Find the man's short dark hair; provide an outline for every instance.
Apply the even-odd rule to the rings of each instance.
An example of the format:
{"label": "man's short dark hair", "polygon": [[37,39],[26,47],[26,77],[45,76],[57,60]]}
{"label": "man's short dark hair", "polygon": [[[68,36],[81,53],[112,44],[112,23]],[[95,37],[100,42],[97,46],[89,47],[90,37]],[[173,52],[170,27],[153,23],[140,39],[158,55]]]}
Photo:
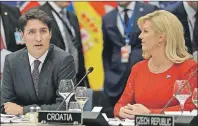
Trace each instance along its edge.
{"label": "man's short dark hair", "polygon": [[19,22],[20,27],[21,31],[25,32],[24,31],[24,29],[27,24],[28,21],[31,20],[36,19],[34,20],[39,20],[48,26],[49,31],[51,31],[51,25],[52,21],[51,17],[48,16],[45,12],[41,10],[37,7],[35,8],[33,8],[24,13],[24,15],[20,17]]}

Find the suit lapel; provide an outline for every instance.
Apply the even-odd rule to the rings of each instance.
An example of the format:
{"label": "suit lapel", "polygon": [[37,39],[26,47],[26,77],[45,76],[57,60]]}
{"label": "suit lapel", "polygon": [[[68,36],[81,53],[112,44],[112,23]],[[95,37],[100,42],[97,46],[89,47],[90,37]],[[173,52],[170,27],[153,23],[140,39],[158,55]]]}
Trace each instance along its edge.
{"label": "suit lapel", "polygon": [[183,26],[187,26],[188,27],[184,27],[184,30],[186,31],[184,31],[187,37],[188,36],[187,40],[188,39],[191,40],[190,37],[190,30],[188,26],[188,23],[187,14],[184,8],[183,2],[181,2],[178,7],[179,8],[177,13],[179,14],[179,17],[178,17],[181,22],[183,25]]}
{"label": "suit lapel", "polygon": [[80,45],[80,37],[81,37],[78,32],[79,27],[78,24],[77,20],[75,18],[71,13],[72,12],[67,11],[67,17],[69,22],[72,26],[75,32],[75,41],[72,41],[74,45],[77,49],[81,48]]}
{"label": "suit lapel", "polygon": [[142,6],[141,5],[139,2],[136,2],[135,7],[133,11],[133,14],[134,18],[132,24],[133,22],[132,31],[132,35],[130,36],[131,44],[132,46],[136,44],[137,44],[136,41],[138,38],[137,39],[138,35],[136,35],[140,32],[139,28],[137,24],[137,20],[142,16],[144,15],[144,7]]}
{"label": "suit lapel", "polygon": [[39,86],[38,84],[39,88],[39,95],[38,99],[40,100],[44,100],[46,92],[46,88],[48,84],[48,80],[53,76],[51,75],[53,70],[53,66],[52,64],[50,52],[51,54],[53,50],[53,46],[51,45],[48,53],[44,62],[42,66],[42,68],[39,75]]}
{"label": "suit lapel", "polygon": [[111,16],[110,20],[111,18],[111,23],[107,24],[107,26],[106,26],[108,30],[110,30],[115,31],[110,33],[116,33],[112,36],[115,38],[110,38],[114,40],[111,42],[113,42],[117,45],[121,47],[123,46],[123,45],[122,41],[123,42],[122,38],[123,38],[121,33],[117,26],[117,19],[118,9],[117,8],[112,12]]}
{"label": "suit lapel", "polygon": [[180,9],[176,9],[177,12],[176,12],[178,16],[178,18],[181,22],[183,26],[184,30],[184,35],[187,48],[188,46],[189,48],[189,52],[192,53],[192,44],[190,35],[190,31],[187,17],[187,14],[184,7],[183,2],[180,2],[178,6],[176,7]]}
{"label": "suit lapel", "polygon": [[[10,26],[9,21],[9,13],[6,8],[5,8],[3,4],[1,4],[1,8],[2,6],[1,10],[1,14],[2,18],[3,26]],[[5,37],[6,41],[6,45],[8,48],[9,42],[9,36],[8,38],[9,30],[11,29],[7,28],[4,27]]]}
{"label": "suit lapel", "polygon": [[[133,21],[132,32],[139,32],[136,30],[140,30],[139,29],[137,25],[137,21],[143,14],[144,16],[143,11],[144,13],[144,7],[139,4],[141,3],[137,2],[136,1],[135,7],[133,12],[134,20]],[[138,11],[135,11],[136,10]]]}
{"label": "suit lapel", "polygon": [[33,80],[32,82],[31,67],[30,69],[28,54],[27,49],[23,51],[22,54],[19,59],[20,60],[19,63],[20,61],[19,67],[20,73],[22,77],[24,82],[24,86],[29,93],[30,97],[31,97],[32,101],[36,101],[37,99],[36,93],[34,89]]}

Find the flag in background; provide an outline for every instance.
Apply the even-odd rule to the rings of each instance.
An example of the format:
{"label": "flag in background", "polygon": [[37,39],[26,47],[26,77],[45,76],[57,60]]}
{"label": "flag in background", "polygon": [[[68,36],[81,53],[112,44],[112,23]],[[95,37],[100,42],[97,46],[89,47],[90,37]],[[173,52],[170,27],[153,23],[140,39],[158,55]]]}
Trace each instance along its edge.
{"label": "flag in background", "polygon": [[45,3],[46,2],[32,1],[2,1],[2,3],[9,5],[18,7],[19,9],[20,7],[21,14],[22,14],[29,9],[33,7],[36,7],[41,5]]}
{"label": "flag in background", "polygon": [[102,21],[101,23],[102,16],[113,9],[117,5],[116,2],[101,2],[97,1],[99,2],[73,2],[73,7],[76,15],[77,15],[81,30],[82,43],[84,52],[84,56],[86,68],[90,67],[90,66],[94,67],[95,70],[92,74],[88,75],[90,86],[93,90],[99,90],[103,88],[104,76],[103,66],[102,61],[102,51],[103,43],[101,27]]}

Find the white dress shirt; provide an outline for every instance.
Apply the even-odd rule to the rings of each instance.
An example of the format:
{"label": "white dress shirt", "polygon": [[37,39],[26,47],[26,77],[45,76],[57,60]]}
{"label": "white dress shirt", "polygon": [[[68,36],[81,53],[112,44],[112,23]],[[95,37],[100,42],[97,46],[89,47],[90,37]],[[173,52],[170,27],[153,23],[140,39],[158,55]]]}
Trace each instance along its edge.
{"label": "white dress shirt", "polygon": [[1,29],[0,28],[1,34],[1,38],[2,36],[3,43],[5,47],[5,50],[7,48],[5,36],[4,25],[3,27],[2,17],[0,15],[0,23],[1,21],[0,25]]}
{"label": "white dress shirt", "polygon": [[189,5],[188,4],[185,0],[183,3],[185,11],[186,11],[187,15],[188,22],[189,28],[190,33],[191,41],[193,40],[193,33],[195,22],[195,17],[196,11]]}
{"label": "white dress shirt", "polygon": [[35,60],[39,60],[41,63],[39,65],[38,70],[39,68],[39,73],[40,73],[42,66],[45,60],[48,53],[48,51],[47,51],[43,54],[45,55],[43,55],[39,58],[37,59],[32,56],[31,55],[28,51],[29,62],[31,67],[31,74],[34,68],[34,62]]}
{"label": "white dress shirt", "polygon": [[[127,11],[127,14],[130,20],[130,16],[131,17],[135,7],[135,2],[132,2],[125,8],[130,10]],[[117,26],[119,30],[122,35],[123,37],[124,35],[124,28],[120,19],[119,14],[117,16]],[[118,13],[120,13],[122,19],[124,20],[124,9],[126,9],[120,6],[118,6]]]}

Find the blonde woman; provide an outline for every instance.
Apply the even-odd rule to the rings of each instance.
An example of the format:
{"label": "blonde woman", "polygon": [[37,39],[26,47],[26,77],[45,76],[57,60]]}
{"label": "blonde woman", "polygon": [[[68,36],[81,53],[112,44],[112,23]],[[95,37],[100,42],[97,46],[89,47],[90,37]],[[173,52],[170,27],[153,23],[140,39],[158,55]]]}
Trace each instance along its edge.
{"label": "blonde woman", "polygon": [[[134,118],[134,114],[139,114],[160,113],[161,110],[173,95],[173,88],[175,80],[180,79],[185,76],[192,67],[196,65],[195,61],[192,59],[192,55],[189,54],[185,45],[183,29],[182,25],[176,16],[167,11],[163,10],[159,10],[142,17],[138,20],[138,24],[142,32],[139,37],[142,41],[142,47],[144,60],[138,63],[133,67],[126,86],[124,91],[120,99],[116,104],[114,108],[114,116],[125,118]],[[178,100],[174,99],[169,106],[165,111],[171,110],[178,111],[180,110],[180,106]],[[191,110],[195,108],[195,107],[190,98],[185,102],[184,109],[187,110]],[[190,84],[192,91],[197,85],[197,79],[195,75]]]}

